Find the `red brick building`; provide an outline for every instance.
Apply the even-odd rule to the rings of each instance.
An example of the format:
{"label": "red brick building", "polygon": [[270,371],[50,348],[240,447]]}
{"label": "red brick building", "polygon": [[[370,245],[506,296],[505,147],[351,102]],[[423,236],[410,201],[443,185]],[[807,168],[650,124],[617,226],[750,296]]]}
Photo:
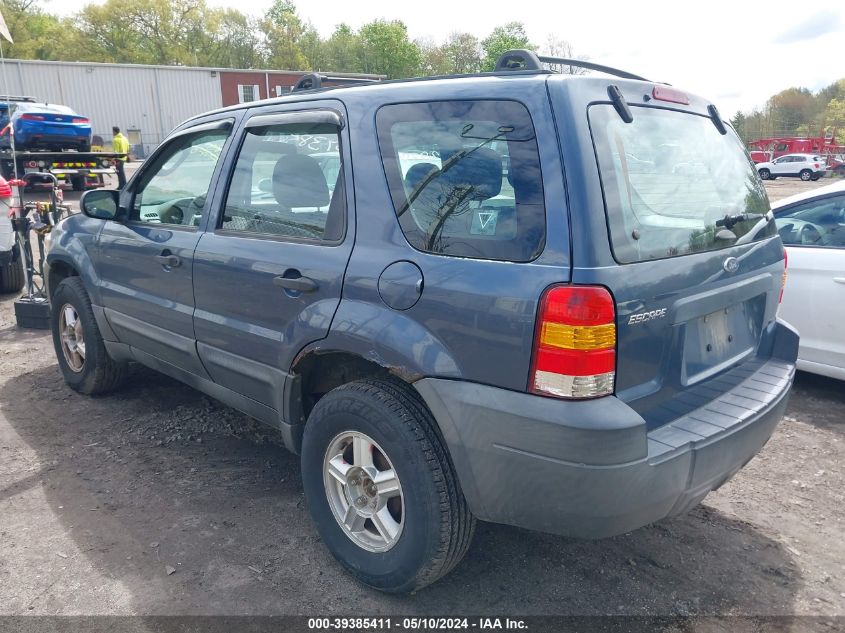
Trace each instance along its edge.
{"label": "red brick building", "polygon": [[[244,70],[218,70],[220,81],[222,100],[222,105],[226,106],[279,96],[288,93],[300,78],[307,73],[300,71]],[[335,73],[329,73],[333,76],[368,79],[377,79],[382,77],[376,75],[366,75]]]}

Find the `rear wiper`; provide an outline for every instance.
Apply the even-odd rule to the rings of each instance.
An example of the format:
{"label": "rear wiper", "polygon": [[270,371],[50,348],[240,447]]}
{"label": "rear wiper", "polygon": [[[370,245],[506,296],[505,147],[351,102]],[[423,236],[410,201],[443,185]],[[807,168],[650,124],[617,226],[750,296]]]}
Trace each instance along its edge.
{"label": "rear wiper", "polygon": [[773,217],[769,211],[765,214],[751,213],[742,213],[731,215],[729,214],[720,219],[715,222],[715,226],[719,227],[723,227],[729,230],[738,223],[755,220],[760,220],[764,219],[769,220]]}

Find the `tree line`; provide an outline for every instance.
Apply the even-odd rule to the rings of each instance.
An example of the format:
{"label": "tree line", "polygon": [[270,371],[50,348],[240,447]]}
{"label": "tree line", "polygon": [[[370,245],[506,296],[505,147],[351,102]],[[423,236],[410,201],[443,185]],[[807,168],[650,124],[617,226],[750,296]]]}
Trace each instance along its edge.
{"label": "tree line", "polygon": [[356,29],[340,23],[328,37],[322,37],[310,22],[302,20],[291,0],[278,0],[261,16],[248,15],[235,8],[212,8],[203,0],[107,0],[102,4],[89,4],[76,14],[63,19],[44,10],[40,0],[0,0],[0,6],[15,43],[3,43],[6,58],[194,66],[249,69],[260,68],[382,74],[389,78],[478,72],[492,69],[499,54],[511,48],[527,48],[569,58],[573,52],[569,43],[553,36],[540,47],[530,41],[521,22],[511,22],[499,26],[483,39],[467,32],[454,32],[443,42],[410,39],[406,25],[398,20],[374,20]]}
{"label": "tree line", "polygon": [[747,113],[737,112],[731,121],[741,138],[746,142],[762,138],[830,135],[835,132],[838,143],[845,144],[845,79],[841,79],[814,93],[807,89],[794,87],[784,90],[769,98],[764,107]]}

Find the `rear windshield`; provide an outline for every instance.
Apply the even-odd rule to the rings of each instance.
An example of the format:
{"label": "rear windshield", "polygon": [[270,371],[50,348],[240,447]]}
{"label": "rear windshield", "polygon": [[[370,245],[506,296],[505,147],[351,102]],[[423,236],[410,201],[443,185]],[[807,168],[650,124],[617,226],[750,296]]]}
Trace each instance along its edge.
{"label": "rear windshield", "polygon": [[633,107],[633,123],[625,123],[611,105],[598,104],[590,107],[589,116],[605,198],[612,248],[617,262],[628,263],[720,249],[771,237],[776,233],[765,191],[738,138],[732,130],[722,136],[708,117],[659,108]]}
{"label": "rear windshield", "polygon": [[444,255],[518,262],[530,261],[539,255],[545,240],[545,212],[538,148],[532,121],[524,105],[510,101],[444,101],[436,102],[389,105],[381,108],[377,116],[378,138],[387,179],[399,223],[410,244],[419,250]]}

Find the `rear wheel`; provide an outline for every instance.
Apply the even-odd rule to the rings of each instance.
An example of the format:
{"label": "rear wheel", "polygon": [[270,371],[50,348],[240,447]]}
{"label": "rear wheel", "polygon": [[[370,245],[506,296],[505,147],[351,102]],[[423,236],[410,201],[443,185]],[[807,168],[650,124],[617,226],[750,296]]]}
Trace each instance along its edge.
{"label": "rear wheel", "polygon": [[771,174],[770,170],[764,168],[759,170],[759,175],[762,180],[767,180],[771,179]]}
{"label": "rear wheel", "polygon": [[805,181],[809,181],[812,177],[812,173],[809,169],[805,169],[801,171],[799,175],[801,180],[807,182]]}
{"label": "rear wheel", "polygon": [[386,592],[409,592],[428,585],[450,571],[467,552],[475,526],[433,418],[416,393],[405,385],[381,379],[353,382],[334,389],[317,402],[304,430],[301,459],[303,482],[310,513],[328,549],[350,573],[366,584]]}
{"label": "rear wheel", "polygon": [[54,346],[59,366],[65,380],[71,388],[85,394],[99,394],[114,390],[123,382],[127,371],[127,364],[114,361],[108,354],[94,316],[89,298],[80,277],[68,277],[60,283],[51,299],[51,324]]}
{"label": "rear wheel", "polygon": [[25,279],[24,272],[23,259],[18,252],[16,257],[13,251],[13,257],[8,263],[0,268],[0,292],[7,293],[18,292],[24,287]]}
{"label": "rear wheel", "polygon": [[818,175],[813,175],[811,178],[812,181],[818,181],[820,178],[820,176]]}

